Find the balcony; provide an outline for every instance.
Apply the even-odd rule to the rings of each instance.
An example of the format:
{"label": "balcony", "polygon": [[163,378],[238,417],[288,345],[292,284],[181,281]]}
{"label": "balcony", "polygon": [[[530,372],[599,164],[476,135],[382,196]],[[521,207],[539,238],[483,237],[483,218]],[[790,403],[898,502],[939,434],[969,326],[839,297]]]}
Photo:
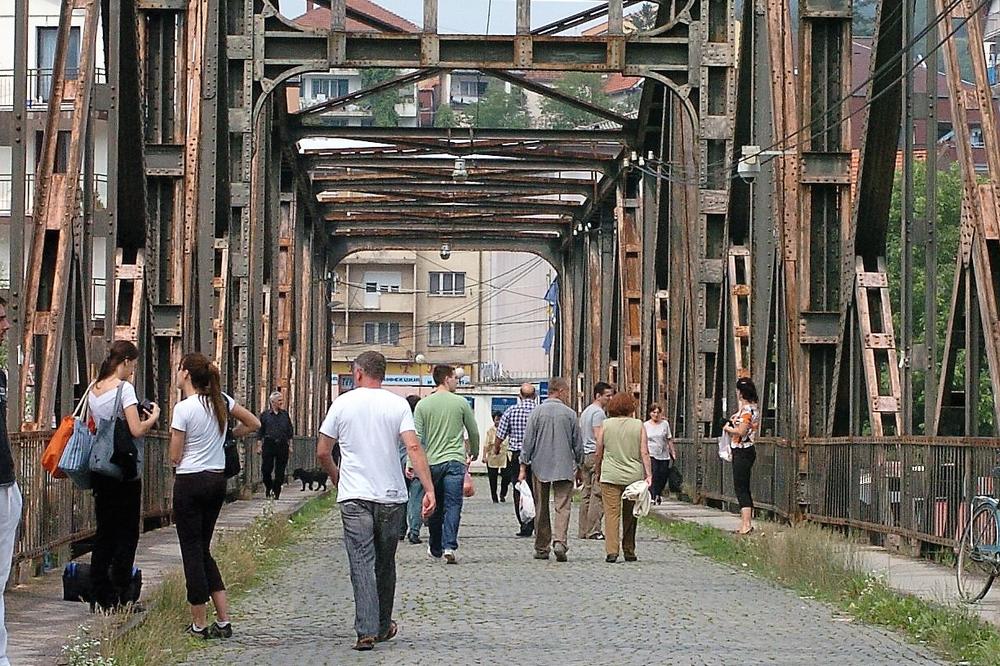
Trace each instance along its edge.
{"label": "balcony", "polygon": [[[52,87],[53,69],[28,69],[26,109],[45,112]],[[0,110],[8,111],[13,109],[15,74],[13,70],[0,70]],[[95,69],[95,83],[104,85],[107,81],[106,69]],[[75,80],[77,75],[76,70],[70,70],[70,78]],[[68,91],[69,100],[72,100],[72,91]]]}
{"label": "balcony", "polygon": [[[8,173],[0,175],[0,217],[10,217],[12,213],[13,189],[12,175]],[[93,193],[95,197],[95,208],[100,209],[104,208],[108,199],[108,185],[107,174],[94,174]],[[31,215],[33,210],[34,196],[34,174],[27,174],[25,186],[25,209],[27,215]],[[80,181],[81,188],[84,188],[84,178],[81,174]]]}
{"label": "balcony", "polygon": [[357,312],[412,313],[414,308],[413,294],[406,293],[366,292],[360,289],[351,288],[347,306],[350,311]]}

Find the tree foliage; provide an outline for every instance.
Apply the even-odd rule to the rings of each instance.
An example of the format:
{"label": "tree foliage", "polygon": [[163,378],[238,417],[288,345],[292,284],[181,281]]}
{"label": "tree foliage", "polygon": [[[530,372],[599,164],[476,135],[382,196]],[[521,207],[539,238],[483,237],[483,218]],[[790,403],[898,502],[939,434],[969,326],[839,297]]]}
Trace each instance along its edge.
{"label": "tree foliage", "polygon": [[449,104],[440,104],[435,112],[433,122],[434,127],[441,128],[453,128],[459,125],[457,116]]}
{"label": "tree foliage", "polygon": [[495,81],[491,81],[484,96],[471,109],[471,123],[474,127],[522,129],[530,127],[530,119],[524,104],[524,95],[520,88],[512,87],[510,93],[506,92],[505,88],[502,84]]}
{"label": "tree foliage", "polygon": [[[594,105],[608,109],[611,105],[608,97],[603,90],[603,80],[600,74],[589,72],[571,72],[555,83],[554,88],[558,91]],[[571,129],[597,122],[601,118],[589,112],[552,98],[546,98],[542,103],[543,120],[548,127],[556,129]]]}
{"label": "tree foliage", "polygon": [[[368,111],[372,115],[374,127],[394,127],[398,126],[399,117],[395,107],[400,102],[398,89],[392,89],[368,97],[361,101],[360,106]],[[361,70],[362,87],[366,89],[394,78],[398,75],[397,71],[392,69],[368,68]]]}
{"label": "tree foliage", "polygon": [[[936,348],[930,352],[932,360],[940,369],[944,353],[945,338],[952,302],[956,263],[959,252],[963,179],[959,166],[954,163],[949,169],[937,171],[937,203],[938,213],[934,231],[937,245],[935,302],[936,306],[935,320]],[[901,258],[901,173],[896,173],[887,234],[887,264],[895,330],[899,333],[901,322],[900,280]],[[913,342],[924,342],[927,325],[927,314],[925,308],[925,296],[927,292],[927,274],[924,270],[927,242],[912,242],[913,269],[909,291],[913,304]],[[926,214],[926,164],[918,161],[914,168],[914,218],[918,219]],[[985,374],[980,379],[980,401],[978,409],[982,430],[989,433],[992,428],[992,389]],[[919,432],[925,403],[923,371],[915,370],[913,376],[913,410],[915,430]],[[964,382],[964,369],[961,361],[956,368],[956,383],[960,385]]]}

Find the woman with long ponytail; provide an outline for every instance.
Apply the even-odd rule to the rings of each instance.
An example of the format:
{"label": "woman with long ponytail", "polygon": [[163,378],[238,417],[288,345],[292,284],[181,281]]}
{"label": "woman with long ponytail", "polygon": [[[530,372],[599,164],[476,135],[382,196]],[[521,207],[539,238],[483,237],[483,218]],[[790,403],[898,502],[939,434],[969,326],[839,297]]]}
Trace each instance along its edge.
{"label": "woman with long ponytail", "polygon": [[[192,620],[186,631],[202,638],[229,638],[232,634],[224,582],[210,551],[210,547],[215,525],[224,501],[226,488],[224,448],[230,413],[239,423],[233,430],[233,436],[241,437],[260,429],[258,418],[222,391],[219,369],[202,353],[190,353],[182,358],[176,377],[184,398],[175,405],[171,424],[170,459],[176,467],[173,495],[173,513],[181,550],[187,594]],[[207,620],[207,602],[211,597],[218,619],[209,626]]]}
{"label": "woman with long ponytail", "polygon": [[135,600],[131,584],[135,555],[140,533],[141,483],[143,456],[143,437],[156,425],[161,410],[155,403],[139,404],[135,389],[130,380],[134,373],[139,353],[137,347],[131,342],[117,339],[110,347],[88,396],[90,413],[96,423],[118,418],[118,396],[121,396],[121,409],[138,449],[137,474],[134,478],[117,479],[94,471],[91,476],[96,520],[96,532],[91,561],[91,578],[95,602],[104,609],[115,609]]}

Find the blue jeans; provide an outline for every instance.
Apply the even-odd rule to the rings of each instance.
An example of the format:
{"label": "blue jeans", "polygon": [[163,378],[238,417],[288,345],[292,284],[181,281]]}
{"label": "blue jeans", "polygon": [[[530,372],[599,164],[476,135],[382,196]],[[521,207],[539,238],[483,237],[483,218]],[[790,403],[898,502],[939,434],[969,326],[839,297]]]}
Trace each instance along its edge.
{"label": "blue jeans", "polygon": [[421,529],[423,523],[421,514],[422,504],[424,493],[423,486],[418,478],[414,478],[409,481],[408,489],[407,520],[408,536],[412,536],[419,537]]}
{"label": "blue jeans", "polygon": [[464,463],[459,461],[448,461],[430,466],[437,504],[435,512],[428,521],[430,539],[429,546],[432,556],[441,557],[444,549],[456,550],[458,546],[458,535],[463,499],[463,485],[466,468]]}
{"label": "blue jeans", "polygon": [[358,636],[375,636],[388,631],[392,617],[396,581],[395,560],[398,537],[405,519],[405,508],[403,504],[384,504],[362,500],[348,500],[340,503],[345,547],[348,555],[350,574],[355,600],[355,630]]}

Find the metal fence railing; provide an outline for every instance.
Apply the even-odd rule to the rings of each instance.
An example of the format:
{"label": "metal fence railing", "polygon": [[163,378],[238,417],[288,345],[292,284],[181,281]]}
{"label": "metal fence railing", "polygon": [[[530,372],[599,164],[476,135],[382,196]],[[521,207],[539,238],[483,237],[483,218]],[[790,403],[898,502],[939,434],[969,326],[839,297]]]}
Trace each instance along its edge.
{"label": "metal fence railing", "polygon": [[[14,552],[14,563],[41,559],[48,553],[64,545],[91,537],[95,529],[92,495],[89,491],[80,490],[67,479],[53,479],[41,466],[41,455],[51,436],[50,432],[16,433],[11,436],[12,453],[15,461],[18,482],[24,499],[22,520]],[[159,518],[169,519],[172,511],[173,472],[167,454],[168,437],[167,433],[152,433],[145,438],[145,461],[143,474],[142,515],[144,519]],[[240,442],[242,468],[240,474],[229,480],[230,498],[246,496],[258,489],[261,482],[259,457],[254,454],[255,440],[245,439]],[[315,467],[315,438],[295,438],[289,462],[289,478],[293,467]]]}
{"label": "metal fence railing", "polygon": [[[968,518],[972,497],[1000,493],[993,471],[1000,466],[1000,439],[893,437],[887,438],[808,438],[800,446],[782,439],[761,438],[756,443],[757,455],[751,479],[755,506],[786,518],[842,526],[880,534],[891,534],[925,543],[954,546]],[[687,493],[696,501],[707,499],[735,503],[731,465],[718,458],[716,440],[675,440]]]}

